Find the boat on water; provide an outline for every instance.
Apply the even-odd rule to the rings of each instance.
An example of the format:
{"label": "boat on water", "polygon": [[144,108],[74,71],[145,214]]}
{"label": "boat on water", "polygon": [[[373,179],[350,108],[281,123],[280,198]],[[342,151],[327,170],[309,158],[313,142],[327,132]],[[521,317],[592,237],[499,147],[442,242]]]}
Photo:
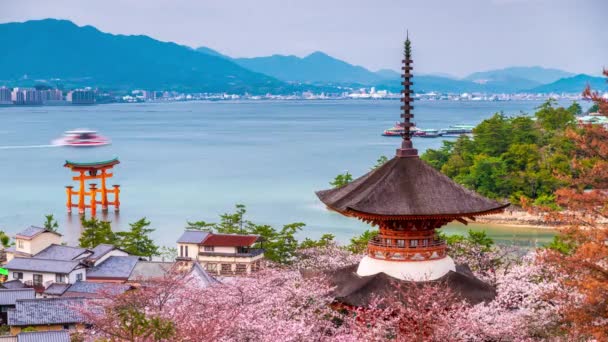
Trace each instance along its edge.
{"label": "boat on water", "polygon": [[440,130],[443,136],[459,136],[465,134],[471,134],[475,126],[471,125],[452,125],[447,128],[444,128]]}
{"label": "boat on water", "polygon": [[[395,136],[399,137],[403,135],[405,131],[401,122],[400,124],[399,122],[394,125],[396,126],[387,129],[381,134],[384,136]],[[415,126],[414,126],[410,128],[410,130],[414,136],[420,129]]]}
{"label": "boat on water", "polygon": [[413,136],[418,137],[430,138],[439,137],[443,135],[443,133],[442,132],[436,129],[421,129],[413,134],[415,135]]}
{"label": "boat on water", "polygon": [[83,129],[75,129],[77,130],[66,131],[62,137],[53,141],[54,146],[55,145],[77,147],[94,147],[108,145],[111,143],[110,139],[104,136],[93,130]]}

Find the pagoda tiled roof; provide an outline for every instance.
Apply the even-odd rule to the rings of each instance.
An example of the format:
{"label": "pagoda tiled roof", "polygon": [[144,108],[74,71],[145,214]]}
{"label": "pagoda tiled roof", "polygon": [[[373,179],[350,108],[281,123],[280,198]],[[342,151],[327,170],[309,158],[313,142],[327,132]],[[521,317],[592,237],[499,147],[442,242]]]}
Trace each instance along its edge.
{"label": "pagoda tiled roof", "polygon": [[316,193],[320,200],[332,209],[346,215],[366,218],[381,219],[402,219],[449,218],[472,217],[501,211],[508,205],[491,200],[463,187],[416,157],[396,157],[374,170],[346,185],[338,188],[320,191]]}

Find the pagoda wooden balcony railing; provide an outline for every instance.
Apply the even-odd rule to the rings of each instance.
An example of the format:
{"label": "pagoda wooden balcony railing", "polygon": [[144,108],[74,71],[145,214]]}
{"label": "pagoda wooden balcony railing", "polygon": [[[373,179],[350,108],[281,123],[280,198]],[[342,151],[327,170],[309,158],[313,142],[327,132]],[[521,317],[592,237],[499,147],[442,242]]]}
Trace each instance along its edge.
{"label": "pagoda wooden balcony railing", "polygon": [[446,250],[447,246],[444,240],[439,239],[435,237],[424,236],[401,236],[378,236],[368,242],[368,256],[375,259],[397,261],[423,261],[440,259],[447,256]]}

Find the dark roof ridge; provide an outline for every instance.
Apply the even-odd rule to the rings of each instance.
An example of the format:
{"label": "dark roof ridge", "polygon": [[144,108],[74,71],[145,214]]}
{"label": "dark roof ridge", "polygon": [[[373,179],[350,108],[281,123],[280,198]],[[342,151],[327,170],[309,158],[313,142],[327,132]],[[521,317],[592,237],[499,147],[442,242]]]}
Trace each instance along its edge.
{"label": "dark roof ridge", "polygon": [[7,288],[0,288],[0,292],[3,291],[32,291],[35,289],[31,288],[13,288],[15,289]]}
{"label": "dark roof ridge", "polygon": [[15,301],[20,302],[31,302],[50,301],[64,301],[79,300],[83,300],[87,298],[83,297],[56,297],[54,298],[43,298],[23,299],[18,299]]}

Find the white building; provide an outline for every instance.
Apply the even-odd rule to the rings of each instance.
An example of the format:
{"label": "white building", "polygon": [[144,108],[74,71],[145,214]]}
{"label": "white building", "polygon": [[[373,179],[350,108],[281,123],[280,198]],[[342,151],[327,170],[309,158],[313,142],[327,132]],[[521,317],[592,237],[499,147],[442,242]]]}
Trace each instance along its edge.
{"label": "white building", "polygon": [[262,248],[252,248],[255,243],[259,241],[260,237],[256,235],[224,234],[217,234],[208,232],[193,230],[186,230],[177,241],[178,255],[178,260],[191,260],[198,261],[205,270],[213,275],[230,275],[249,274],[260,269],[262,265],[262,261],[264,257]]}

